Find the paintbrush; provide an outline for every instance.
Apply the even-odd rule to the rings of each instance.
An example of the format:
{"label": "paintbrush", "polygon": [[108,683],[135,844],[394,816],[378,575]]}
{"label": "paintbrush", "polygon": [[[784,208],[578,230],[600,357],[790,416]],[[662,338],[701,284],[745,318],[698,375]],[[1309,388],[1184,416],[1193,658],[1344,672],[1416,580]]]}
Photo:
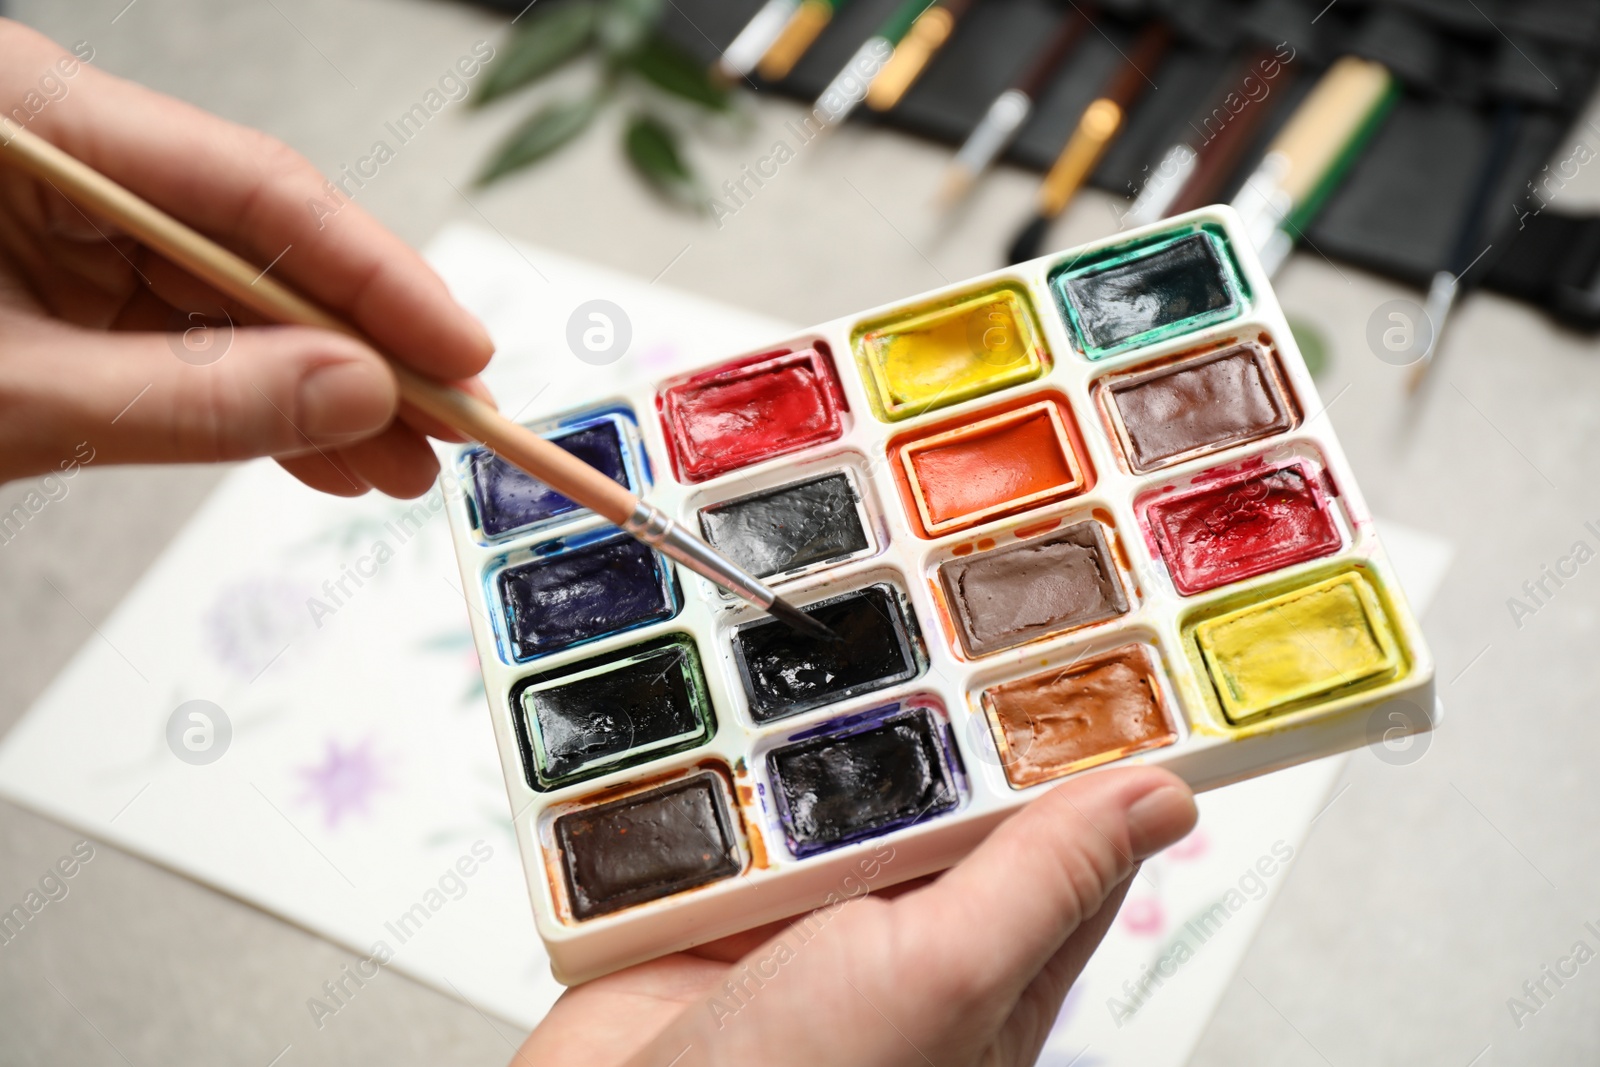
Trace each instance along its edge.
{"label": "paintbrush", "polygon": [[1384,117],[1398,92],[1396,80],[1383,64],[1347,54],[1329,68],[1274,139],[1253,173],[1248,177],[1233,202],[1269,276],[1285,261],[1298,237],[1334,189]]}
{"label": "paintbrush", "polygon": [[1406,385],[1408,396],[1416,396],[1437,357],[1447,319],[1466,287],[1462,278],[1492,247],[1476,248],[1482,238],[1489,200],[1512,156],[1521,120],[1521,107],[1508,101],[1501,105],[1472,189],[1458,222],[1457,238],[1444,269],[1437,272],[1431,280],[1424,308],[1430,327],[1429,341],[1422,356],[1409,375]]}
{"label": "paintbrush", "polygon": [[[1271,106],[1265,97],[1257,99],[1241,92],[1251,77],[1259,76],[1263,84],[1282,78],[1277,87],[1280,94],[1293,77],[1273,49],[1262,48],[1249,55],[1225,80],[1218,96],[1209,101],[1198,126],[1191,122],[1195,136],[1174,144],[1166,151],[1122,220],[1125,227],[1143,226],[1215,202],[1225,183],[1237,168]],[[1227,103],[1232,97],[1246,101],[1236,113],[1228,109]],[[1219,112],[1225,118],[1215,129],[1212,123]],[[1276,67],[1277,75],[1267,75],[1266,70]]]}
{"label": "paintbrush", "polygon": [[835,76],[814,103],[812,113],[826,129],[844,121],[864,99],[871,83],[890,61],[897,47],[920,16],[933,4],[935,0],[904,0],[879,27],[853,54],[851,58]]}
{"label": "paintbrush", "polygon": [[726,83],[738,82],[753,71],[790,24],[800,6],[799,0],[768,0],[728,45],[711,69],[715,77]]}
{"label": "paintbrush", "polygon": [[1080,117],[1076,127],[1039,189],[1036,215],[1015,237],[1008,252],[1008,263],[1015,264],[1037,257],[1050,223],[1059,216],[1073,196],[1084,185],[1125,122],[1128,110],[1151,82],[1145,68],[1154,68],[1170,45],[1171,33],[1165,22],[1153,22],[1142,31],[1132,51],[1111,78],[1101,96],[1091,102]]}
{"label": "paintbrush", "polygon": [[868,88],[865,103],[869,109],[880,112],[892,109],[921,75],[933,58],[949,39],[958,21],[971,8],[972,0],[941,0],[920,14],[897,46],[891,59],[875,77]]}
{"label": "paintbrush", "polygon": [[803,0],[757,64],[757,70],[761,77],[770,82],[782,80],[809,49],[846,0]]}
{"label": "paintbrush", "polygon": [[983,117],[965,140],[947,169],[938,199],[941,205],[949,207],[965,196],[975,182],[1010,143],[1031,114],[1035,102],[1047,87],[1088,26],[1088,18],[1075,4],[1074,10],[1064,15],[1053,36],[1029,67],[1014,83],[991,102]]}
{"label": "paintbrush", "polygon": [[[485,402],[458,389],[426,377],[395,360],[389,361],[404,401],[495,452],[498,456],[615,524],[633,537],[803,632],[832,638],[832,633],[627,488],[527,428],[510,420]],[[45,140],[0,115],[0,158],[51,186],[81,208],[114,223],[157,253],[270,321],[310,326],[339,332],[371,344],[358,331],[235,255]]]}

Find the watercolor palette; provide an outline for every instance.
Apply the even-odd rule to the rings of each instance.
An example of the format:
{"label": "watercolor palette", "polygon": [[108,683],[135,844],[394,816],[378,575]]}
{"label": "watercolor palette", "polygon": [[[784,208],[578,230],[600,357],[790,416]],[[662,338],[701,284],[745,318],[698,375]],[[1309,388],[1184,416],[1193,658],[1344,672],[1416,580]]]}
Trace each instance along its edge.
{"label": "watercolor palette", "polygon": [[559,980],[571,983],[824,904],[826,899],[927,874],[959,860],[1004,816],[1067,776],[1122,761],[1165,765],[1202,790],[1433,724],[1433,664],[1266,278],[1228,208],[1211,208],[799,333],[792,339],[664,381],[642,381],[531,426],[649,498],[846,638],[819,645],[639,547],[594,516],[475,448],[459,454],[451,523],[536,918]]}

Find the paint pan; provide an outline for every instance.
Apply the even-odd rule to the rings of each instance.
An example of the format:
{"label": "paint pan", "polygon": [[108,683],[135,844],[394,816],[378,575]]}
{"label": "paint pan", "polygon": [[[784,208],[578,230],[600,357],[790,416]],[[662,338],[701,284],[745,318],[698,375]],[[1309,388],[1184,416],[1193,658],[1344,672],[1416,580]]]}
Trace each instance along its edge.
{"label": "paint pan", "polygon": [[979,699],[993,729],[1007,779],[1016,788],[1032,786],[1129,755],[1173,744],[1178,737],[1166,709],[1156,654],[1144,645],[1130,644],[1097,656],[983,689]]}
{"label": "paint pan", "polygon": [[1052,534],[944,563],[938,573],[962,648],[969,657],[985,655],[1040,638],[1111,619],[1128,612],[1129,604],[1101,524],[1092,520],[1076,523]]}
{"label": "paint pan", "polygon": [[[840,319],[683,373],[610,382],[570,415],[534,413],[541,432],[569,430],[591,413],[614,413],[644,497],[829,626],[843,639],[818,643],[667,564],[590,513],[506,496],[491,510],[463,450],[448,510],[536,922],[558,979],[571,984],[821,906],[859,882],[875,890],[955,863],[1008,815],[1064,778],[1110,763],[1166,766],[1200,790],[1368,744],[1373,721],[1388,737],[1432,728],[1433,664],[1328,419],[1303,417],[1324,408],[1254,251],[1229,209],[1213,208]],[[480,510],[498,513],[493,537],[478,526]]]}
{"label": "paint pan", "polygon": [[853,347],[869,382],[873,409],[880,417],[894,422],[1039,378],[1049,361],[1027,294],[1020,287],[1006,286],[953,301],[922,306],[864,326],[853,335]]}
{"label": "paint pan", "polygon": [[1081,262],[1072,261],[1051,276],[1051,286],[1073,332],[1075,344],[1089,359],[1101,359],[1135,347],[1159,343],[1166,339],[1237,317],[1249,301],[1225,236],[1215,227],[1202,225],[1188,232],[1130,243]]}
{"label": "paint pan", "polygon": [[871,555],[875,547],[869,518],[853,470],[840,468],[822,474],[701,508],[698,513],[701,530],[707,542],[756,577],[778,581],[791,580],[822,569]]}
{"label": "paint pan", "polygon": [[617,633],[669,619],[678,613],[679,603],[671,571],[662,556],[628,536],[602,531],[600,535],[543,545],[526,561],[503,566],[490,577],[504,630],[504,653],[512,662],[522,662]]}
{"label": "paint pan", "polygon": [[955,778],[941,736],[939,724],[928,708],[915,708],[783,746],[768,753],[766,763],[790,851],[800,857],[937,817],[955,808],[959,799]]}
{"label": "paint pan", "polygon": [[1294,426],[1299,415],[1286,392],[1276,359],[1264,344],[1253,341],[1203,353],[1149,369],[1108,377],[1098,384],[1104,410],[1113,427],[1126,463],[1134,473],[1146,473],[1284,432]]}
{"label": "paint pan", "polygon": [[1265,715],[1289,712],[1315,701],[1356,693],[1394,679],[1407,668],[1393,625],[1371,581],[1360,570],[1352,570],[1199,621],[1187,629],[1226,718],[1237,725]]}
{"label": "paint pan", "polygon": [[665,385],[657,400],[676,472],[686,482],[697,482],[769,459],[838,439],[843,432],[845,404],[827,344],[818,344],[798,350],[781,350],[737,360]]}
{"label": "paint pan", "polygon": [[1342,539],[1318,474],[1301,461],[1267,469],[1256,468],[1223,476],[1200,476],[1195,486],[1177,495],[1156,494],[1142,499],[1135,506],[1178,591],[1187,596],[1328,555],[1340,549]]}
{"label": "paint pan", "polygon": [[562,815],[554,821],[554,834],[560,851],[571,912],[576,919],[589,919],[738,875],[743,865],[726,785],[719,773],[705,772],[685,779]]}
{"label": "paint pan", "polygon": [[524,679],[512,689],[512,705],[520,710],[514,722],[530,786],[540,790],[552,789],[699,746],[715,733],[715,720],[700,658],[691,637],[676,634]]}
{"label": "paint pan", "polygon": [[976,416],[945,428],[895,439],[890,446],[902,495],[912,504],[915,531],[922,537],[936,537],[1076,495],[1086,489],[1089,479],[1074,447],[1070,412],[1058,398],[1049,397],[1023,405]]}
{"label": "paint pan", "polygon": [[[465,457],[479,529],[487,540],[549,528],[561,520],[589,514],[571,500],[484,448],[469,451]],[[577,416],[539,430],[546,438],[623,485],[639,492],[646,479],[641,473],[636,427],[630,411],[606,410]]]}
{"label": "paint pan", "polygon": [[772,721],[911,680],[921,672],[922,664],[917,637],[897,589],[887,584],[876,584],[800,608],[832,630],[839,640],[823,640],[770,618],[735,628],[731,647],[753,718],[760,723]]}

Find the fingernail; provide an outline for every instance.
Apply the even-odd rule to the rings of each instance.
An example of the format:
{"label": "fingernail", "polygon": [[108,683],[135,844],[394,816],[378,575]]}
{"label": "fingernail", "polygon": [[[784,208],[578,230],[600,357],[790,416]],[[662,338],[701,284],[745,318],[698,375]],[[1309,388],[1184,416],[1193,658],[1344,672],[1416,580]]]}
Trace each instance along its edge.
{"label": "fingernail", "polygon": [[1197,816],[1197,811],[1192,794],[1187,788],[1169,785],[1155,789],[1138,800],[1129,808],[1127,819],[1134,861],[1140,861],[1181,840],[1194,826]]}
{"label": "fingernail", "polygon": [[322,365],[309,373],[300,381],[297,397],[297,425],[302,432],[318,444],[370,434],[382,429],[393,416],[395,404],[395,388],[382,366],[365,361],[347,360]]}

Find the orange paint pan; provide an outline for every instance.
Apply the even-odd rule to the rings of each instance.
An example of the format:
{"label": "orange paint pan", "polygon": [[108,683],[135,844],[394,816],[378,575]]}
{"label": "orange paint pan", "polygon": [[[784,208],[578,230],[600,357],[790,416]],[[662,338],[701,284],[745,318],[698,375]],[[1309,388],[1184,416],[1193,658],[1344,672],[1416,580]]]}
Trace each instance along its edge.
{"label": "orange paint pan", "polygon": [[1047,397],[970,421],[890,443],[898,483],[921,528],[917,531],[921,537],[937,537],[1081,493],[1090,483],[1074,442],[1075,432],[1070,413],[1059,399]]}

